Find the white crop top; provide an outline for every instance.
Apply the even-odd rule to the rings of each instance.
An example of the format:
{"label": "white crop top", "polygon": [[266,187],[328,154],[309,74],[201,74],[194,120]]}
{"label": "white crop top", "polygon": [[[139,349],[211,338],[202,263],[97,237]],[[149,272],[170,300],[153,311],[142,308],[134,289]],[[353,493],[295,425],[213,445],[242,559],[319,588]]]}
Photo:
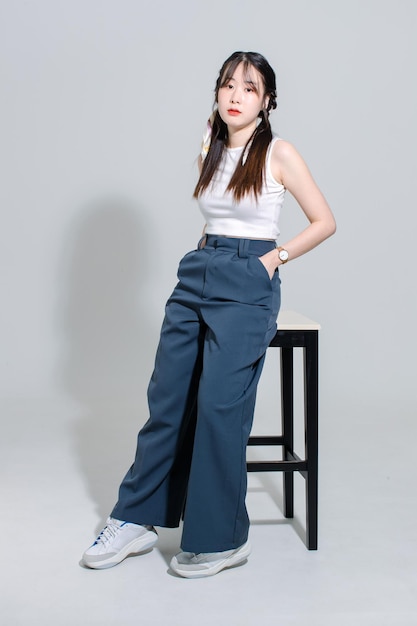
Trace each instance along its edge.
{"label": "white crop top", "polygon": [[206,233],[233,237],[276,240],[279,234],[279,217],[285,194],[285,187],[273,178],[270,168],[270,160],[272,147],[279,137],[274,136],[268,149],[266,158],[265,177],[261,192],[256,200],[253,194],[246,195],[239,202],[235,201],[231,192],[226,190],[244,148],[225,148],[221,163],[208,187],[200,196],[198,200],[199,207],[207,224],[205,231]]}

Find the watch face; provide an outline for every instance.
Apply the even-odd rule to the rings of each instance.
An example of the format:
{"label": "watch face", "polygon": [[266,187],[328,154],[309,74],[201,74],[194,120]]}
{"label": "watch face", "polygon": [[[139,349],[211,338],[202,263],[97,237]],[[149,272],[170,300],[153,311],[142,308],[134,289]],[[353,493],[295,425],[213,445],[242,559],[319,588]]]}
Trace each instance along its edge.
{"label": "watch face", "polygon": [[284,262],[288,260],[289,255],[287,251],[285,250],[280,250],[279,252],[279,256],[280,260]]}

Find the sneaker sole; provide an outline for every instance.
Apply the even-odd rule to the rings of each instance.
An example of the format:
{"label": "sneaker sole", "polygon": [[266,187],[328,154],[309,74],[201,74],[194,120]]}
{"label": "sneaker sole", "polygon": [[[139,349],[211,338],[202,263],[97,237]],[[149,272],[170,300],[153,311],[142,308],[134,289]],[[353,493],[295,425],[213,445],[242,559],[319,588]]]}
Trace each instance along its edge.
{"label": "sneaker sole", "polygon": [[176,561],[175,556],[171,562],[171,568],[179,575],[186,578],[200,578],[214,575],[225,569],[231,568],[243,563],[249,556],[251,552],[251,547],[249,542],[247,542],[236,552],[217,564],[216,566],[202,570],[182,569],[183,566]]}
{"label": "sneaker sole", "polygon": [[95,558],[100,559],[100,554],[96,557],[87,555],[83,555],[82,562],[86,567],[93,569],[104,569],[112,567],[118,564],[130,555],[137,555],[153,547],[158,540],[158,535],[152,531],[148,531],[152,536],[147,535],[139,537],[128,544],[121,550],[117,553],[108,558],[104,558],[101,560],[91,560]]}

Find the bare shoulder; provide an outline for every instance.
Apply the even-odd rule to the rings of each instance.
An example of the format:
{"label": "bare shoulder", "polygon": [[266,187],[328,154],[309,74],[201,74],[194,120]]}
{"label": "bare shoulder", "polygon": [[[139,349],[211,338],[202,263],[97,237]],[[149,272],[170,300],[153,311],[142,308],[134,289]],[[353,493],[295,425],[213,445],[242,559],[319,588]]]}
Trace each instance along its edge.
{"label": "bare shoulder", "polygon": [[288,141],[282,139],[275,142],[272,149],[271,156],[271,170],[274,178],[284,184],[290,173],[306,171],[307,167],[302,157],[293,144]]}
{"label": "bare shoulder", "polygon": [[274,143],[271,156],[272,160],[278,163],[284,164],[289,163],[296,161],[300,159],[302,162],[302,157],[292,143],[284,139],[280,139]]}

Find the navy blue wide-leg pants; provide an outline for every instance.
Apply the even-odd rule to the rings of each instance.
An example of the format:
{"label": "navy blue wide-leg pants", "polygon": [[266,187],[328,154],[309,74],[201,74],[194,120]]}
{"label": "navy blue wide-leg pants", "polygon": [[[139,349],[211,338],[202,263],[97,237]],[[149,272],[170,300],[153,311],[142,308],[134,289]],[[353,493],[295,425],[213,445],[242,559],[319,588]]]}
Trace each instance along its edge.
{"label": "navy blue wide-leg pants", "polygon": [[252,425],[256,391],[267,348],[276,331],[276,321],[280,303],[280,279],[277,271],[271,280],[259,257],[275,247],[274,241],[239,239],[208,235],[205,247],[189,253],[181,260],[178,271],[179,281],[167,303],[154,369],[148,390],[150,418],[139,433],[135,460],[120,486],[119,499],[112,513],[113,517],[134,523],[168,527],[177,527],[183,514],[184,520],[181,549],[191,552],[215,552],[237,548],[247,540],[249,524],[245,503],[247,483],[246,447]]}

